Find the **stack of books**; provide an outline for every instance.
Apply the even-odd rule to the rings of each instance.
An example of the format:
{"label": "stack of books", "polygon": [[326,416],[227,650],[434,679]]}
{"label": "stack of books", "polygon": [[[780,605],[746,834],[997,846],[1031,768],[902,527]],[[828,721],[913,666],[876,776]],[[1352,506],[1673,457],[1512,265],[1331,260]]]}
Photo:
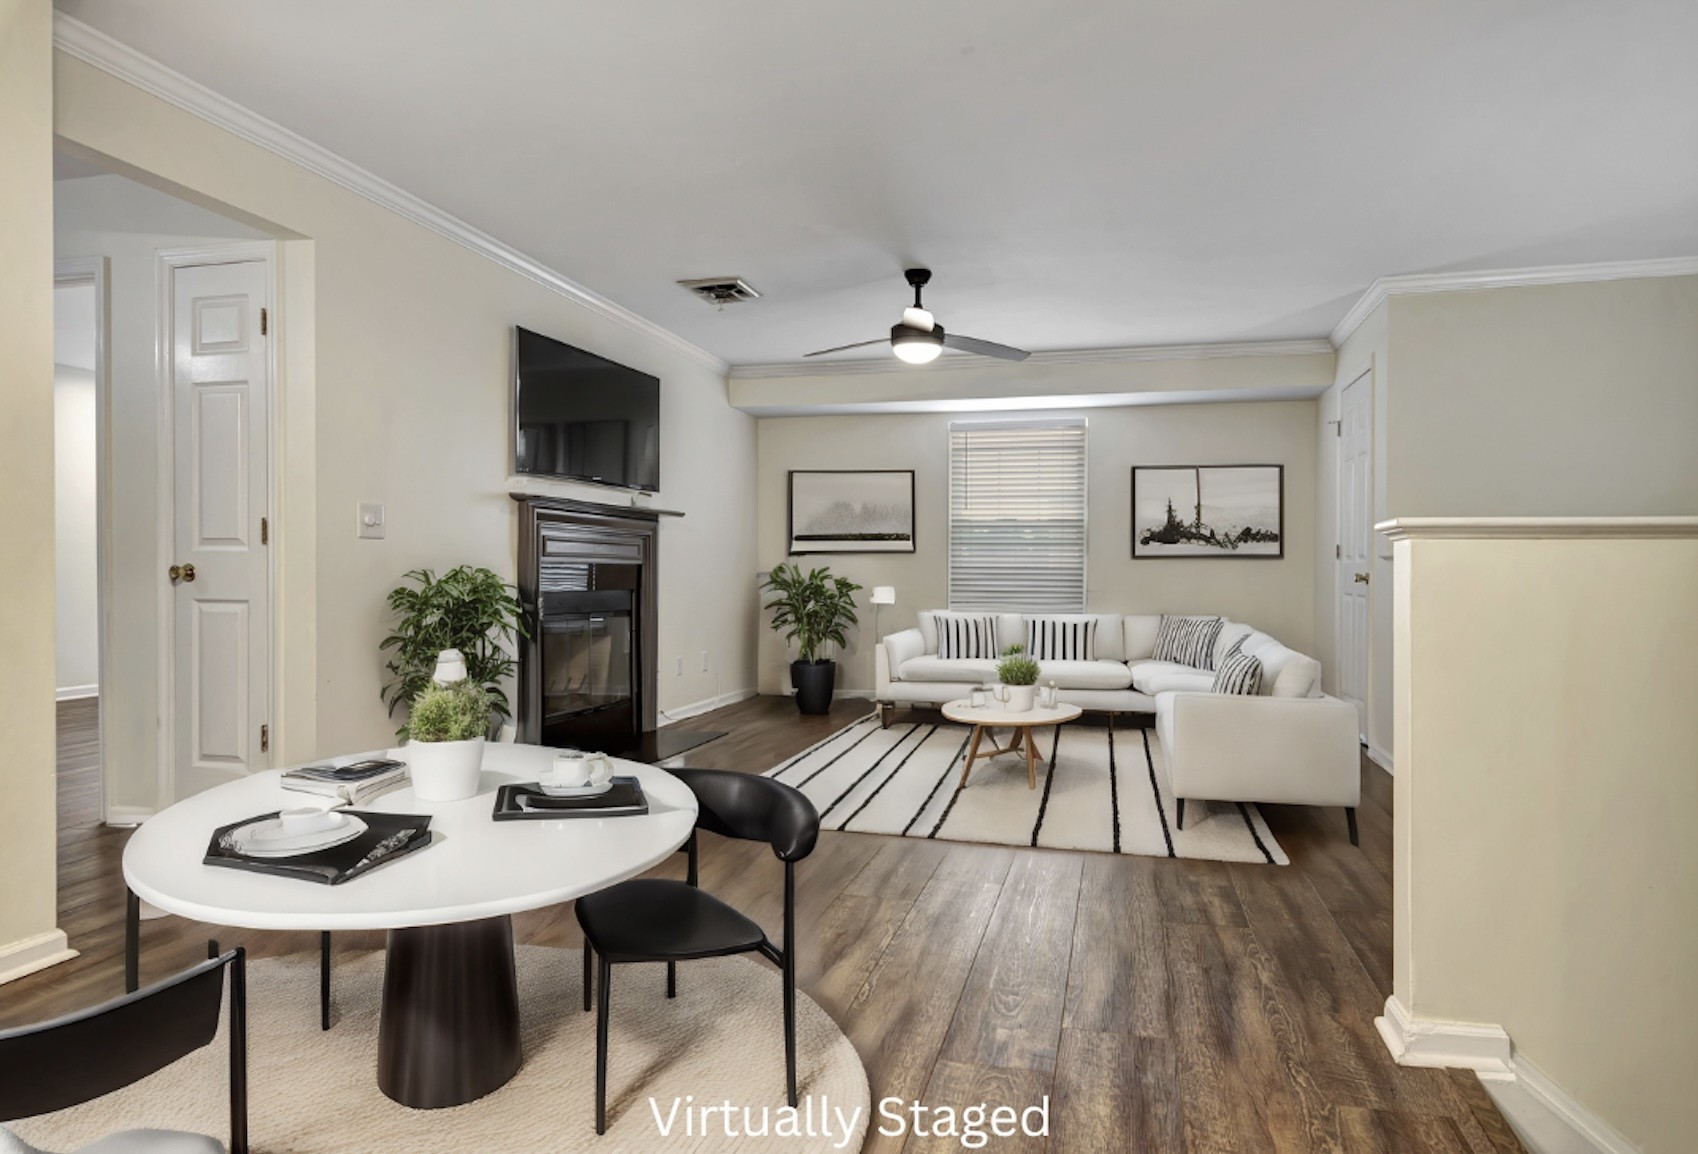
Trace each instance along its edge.
{"label": "stack of books", "polygon": [[305,766],[283,773],[280,784],[286,789],[332,798],[344,804],[358,804],[407,782],[407,770],[404,762],[382,758],[372,758],[341,766],[323,765]]}

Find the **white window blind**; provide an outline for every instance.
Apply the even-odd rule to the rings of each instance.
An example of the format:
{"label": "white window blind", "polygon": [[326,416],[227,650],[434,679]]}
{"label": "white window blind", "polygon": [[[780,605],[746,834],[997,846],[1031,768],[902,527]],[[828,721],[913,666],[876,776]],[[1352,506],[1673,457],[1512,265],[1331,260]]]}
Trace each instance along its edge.
{"label": "white window blind", "polygon": [[950,428],[949,600],[951,609],[964,611],[1081,612],[1086,604],[1086,426],[1083,420],[1037,422],[956,422]]}

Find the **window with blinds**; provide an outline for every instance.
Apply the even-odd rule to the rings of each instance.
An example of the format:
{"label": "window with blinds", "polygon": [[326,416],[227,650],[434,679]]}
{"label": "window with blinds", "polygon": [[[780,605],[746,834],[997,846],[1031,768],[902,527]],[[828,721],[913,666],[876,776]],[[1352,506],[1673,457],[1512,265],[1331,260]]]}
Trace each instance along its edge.
{"label": "window with blinds", "polygon": [[1082,612],[1086,603],[1086,422],[1078,420],[1034,422],[955,422],[950,429],[949,599],[951,609],[1034,612]]}

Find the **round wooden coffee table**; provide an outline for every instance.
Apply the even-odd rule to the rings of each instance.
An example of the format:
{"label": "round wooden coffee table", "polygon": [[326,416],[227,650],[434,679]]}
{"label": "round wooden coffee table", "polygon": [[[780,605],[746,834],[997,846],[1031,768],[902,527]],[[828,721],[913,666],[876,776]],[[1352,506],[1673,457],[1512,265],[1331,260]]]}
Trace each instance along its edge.
{"label": "round wooden coffee table", "polygon": [[1011,744],[998,747],[993,733],[990,737],[991,748],[982,755],[987,758],[1010,752],[1025,751],[1028,774],[1029,789],[1035,789],[1037,753],[1032,731],[1036,728],[1063,724],[1081,716],[1082,710],[1077,706],[1062,704],[1047,707],[1036,704],[1030,711],[1012,712],[997,702],[976,709],[968,700],[956,700],[944,704],[941,711],[946,719],[973,726],[960,784],[965,786],[975,759],[981,755],[980,746],[988,731],[1003,727],[1012,731]]}

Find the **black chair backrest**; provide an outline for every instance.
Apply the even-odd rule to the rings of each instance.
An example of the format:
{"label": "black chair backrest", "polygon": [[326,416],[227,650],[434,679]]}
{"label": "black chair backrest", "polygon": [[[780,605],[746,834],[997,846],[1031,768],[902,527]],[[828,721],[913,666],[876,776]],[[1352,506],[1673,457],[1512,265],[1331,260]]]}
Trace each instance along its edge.
{"label": "black chair backrest", "polygon": [[17,1119],[76,1105],[129,1085],[213,1041],[222,1009],[225,971],[242,951],[233,950],[160,983],[93,1008],[34,1025],[0,1032],[0,1120]]}
{"label": "black chair backrest", "polygon": [[711,769],[676,769],[668,771],[688,785],[698,801],[697,828],[732,838],[767,842],[782,861],[794,862],[806,857],[814,850],[819,830],[819,814],[807,797],[789,785],[759,775]]}

